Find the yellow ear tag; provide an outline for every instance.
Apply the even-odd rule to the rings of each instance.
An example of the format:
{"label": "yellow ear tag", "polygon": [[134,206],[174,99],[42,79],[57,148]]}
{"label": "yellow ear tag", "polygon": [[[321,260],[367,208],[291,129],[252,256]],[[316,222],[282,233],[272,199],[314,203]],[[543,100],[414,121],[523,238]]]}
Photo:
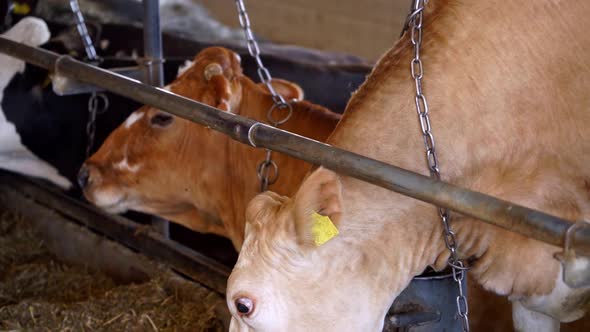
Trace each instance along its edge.
{"label": "yellow ear tag", "polygon": [[323,216],[315,212],[312,215],[313,224],[312,225],[312,231],[314,242],[316,246],[320,246],[339,234],[339,231],[328,216]]}
{"label": "yellow ear tag", "polygon": [[27,15],[31,10],[30,6],[26,3],[22,3],[16,2],[13,6],[13,13],[17,15]]}
{"label": "yellow ear tag", "polygon": [[43,82],[41,86],[43,87],[41,88],[45,88],[51,84],[52,82],[51,77],[48,75]]}

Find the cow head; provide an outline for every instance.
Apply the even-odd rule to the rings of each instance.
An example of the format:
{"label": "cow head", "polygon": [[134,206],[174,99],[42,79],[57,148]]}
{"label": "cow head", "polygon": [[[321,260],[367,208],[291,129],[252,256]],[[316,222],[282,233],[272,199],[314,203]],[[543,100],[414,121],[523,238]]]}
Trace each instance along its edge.
{"label": "cow head", "polygon": [[[120,213],[130,209],[159,215],[192,228],[189,224],[203,212],[213,216],[217,214],[214,200],[220,200],[211,193],[224,184],[220,182],[228,173],[227,149],[230,139],[219,133],[152,107],[145,106],[130,115],[106,140],[97,152],[86,161],[80,171],[78,181],[87,199],[98,206],[112,213]],[[181,69],[179,76],[167,89],[175,93],[230,112],[243,113],[248,109],[259,107],[265,112],[272,103],[271,95],[261,85],[255,84],[243,75],[239,56],[230,50],[213,46],[200,52],[188,68]],[[277,80],[272,84],[289,98],[301,98],[301,88],[289,82]],[[218,229],[196,229],[206,232],[224,233]],[[199,204],[195,211],[195,201]]]}
{"label": "cow head", "polygon": [[324,243],[316,242],[318,233],[314,229],[318,214],[329,218],[336,228],[341,228],[346,211],[342,199],[342,186],[338,175],[321,167],[306,179],[293,199],[268,192],[259,195],[249,203],[246,215],[246,229],[245,240],[237,263],[228,281],[227,302],[233,317],[230,331],[380,331],[385,313],[379,311],[393,300],[387,292],[374,291],[383,284],[365,267],[372,259],[354,247],[355,241],[346,238],[346,231],[341,229],[340,234]]}

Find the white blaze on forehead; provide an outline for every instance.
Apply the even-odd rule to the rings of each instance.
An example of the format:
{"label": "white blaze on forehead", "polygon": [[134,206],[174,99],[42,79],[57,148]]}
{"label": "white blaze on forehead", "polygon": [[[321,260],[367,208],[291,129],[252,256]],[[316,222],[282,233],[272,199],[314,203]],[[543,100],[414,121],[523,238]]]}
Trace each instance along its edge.
{"label": "white blaze on forehead", "polygon": [[139,120],[144,116],[144,112],[142,111],[136,111],[133,113],[126,119],[125,124],[125,128],[130,128],[133,124]]}
{"label": "white blaze on forehead", "polygon": [[126,157],[120,161],[114,164],[113,166],[115,169],[128,171],[132,173],[137,173],[142,166],[141,164],[131,165],[130,166]]}

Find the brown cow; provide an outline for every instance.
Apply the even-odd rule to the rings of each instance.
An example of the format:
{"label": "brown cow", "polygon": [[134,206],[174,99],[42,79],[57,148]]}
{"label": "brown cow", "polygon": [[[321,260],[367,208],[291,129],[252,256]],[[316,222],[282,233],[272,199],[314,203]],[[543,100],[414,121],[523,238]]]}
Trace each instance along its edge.
{"label": "brown cow", "polygon": [[[130,209],[155,214],[199,232],[215,233],[230,238],[236,249],[240,248],[243,238],[244,221],[243,216],[247,202],[259,191],[259,181],[256,174],[257,165],[264,159],[264,151],[243,145],[217,132],[145,105],[133,114],[110,135],[98,151],[87,160],[80,173],[80,183],[88,200],[112,213],[120,213]],[[167,89],[175,93],[230,112],[265,122],[267,113],[273,102],[270,94],[264,86],[253,82],[242,74],[239,57],[233,52],[223,48],[213,47],[204,50],[197,55],[193,64],[180,75]],[[275,79],[272,86],[287,99],[293,99],[293,115],[281,128],[324,142],[341,117],[322,107],[302,100],[303,92],[297,85],[286,81]],[[270,188],[284,194],[293,194],[309,169],[308,163],[277,153],[272,155],[280,170],[279,180]],[[221,220],[221,224],[210,222],[217,219]]]}
{"label": "brown cow", "polygon": [[[522,2],[491,0],[469,1],[431,0],[425,14],[422,50],[425,72],[424,89],[429,98],[431,119],[444,180],[571,220],[590,220],[589,186],[590,180],[590,97],[590,33],[590,3],[586,1],[541,0]],[[246,237],[237,263],[228,282],[227,301],[233,316],[231,331],[380,331],[387,308],[413,277],[429,266],[442,269],[450,256],[443,240],[440,221],[433,206],[321,168],[310,174],[292,199],[268,191],[256,197],[247,208]],[[590,302],[590,289],[570,289],[561,279],[561,266],[552,256],[561,249],[455,213],[452,226],[456,230],[460,257],[472,261],[471,276],[485,288],[512,300],[515,326],[518,331],[558,331],[560,322],[573,321],[583,316]],[[410,77],[409,66],[414,53],[407,33],[380,61],[368,79],[350,101],[343,118],[327,143],[427,175],[422,138],[416,117],[414,84]],[[340,234],[318,247],[310,235],[317,222],[314,212],[330,217]]]}

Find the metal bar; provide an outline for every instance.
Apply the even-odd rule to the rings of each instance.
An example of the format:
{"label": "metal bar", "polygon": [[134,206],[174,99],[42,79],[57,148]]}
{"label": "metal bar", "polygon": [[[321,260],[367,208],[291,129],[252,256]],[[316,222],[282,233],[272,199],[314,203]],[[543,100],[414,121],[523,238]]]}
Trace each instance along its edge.
{"label": "metal bar", "polygon": [[[84,83],[63,76],[55,75],[52,79],[52,86],[54,93],[60,96],[73,95],[87,93],[100,92],[106,90],[92,84]],[[108,68],[111,71],[134,79],[141,80],[144,74],[137,66],[131,67]]]}
{"label": "metal bar", "polygon": [[170,225],[169,221],[163,218],[156,216],[152,216],[150,223],[153,230],[158,233],[165,238],[168,239],[170,238]]}
{"label": "metal bar", "polygon": [[[232,114],[158,88],[145,85],[139,82],[75,60],[68,56],[61,56],[45,50],[31,47],[0,37],[0,51],[69,77],[99,86],[142,103],[156,107],[178,116],[221,132],[242,143],[247,144],[253,143],[256,147],[274,150],[338,172],[435,205],[445,207],[455,211],[553,245],[563,246],[566,231],[573,224],[569,221],[483,194],[465,189],[372,159],[263,124],[247,118]],[[577,254],[590,255],[590,228],[578,229],[573,237]]]}
{"label": "metal bar", "polygon": [[144,17],[143,22],[144,56],[144,57],[141,61],[145,69],[145,83],[155,86],[162,87],[164,83],[163,66],[162,40],[160,24],[159,9],[159,0],[143,0]]}

